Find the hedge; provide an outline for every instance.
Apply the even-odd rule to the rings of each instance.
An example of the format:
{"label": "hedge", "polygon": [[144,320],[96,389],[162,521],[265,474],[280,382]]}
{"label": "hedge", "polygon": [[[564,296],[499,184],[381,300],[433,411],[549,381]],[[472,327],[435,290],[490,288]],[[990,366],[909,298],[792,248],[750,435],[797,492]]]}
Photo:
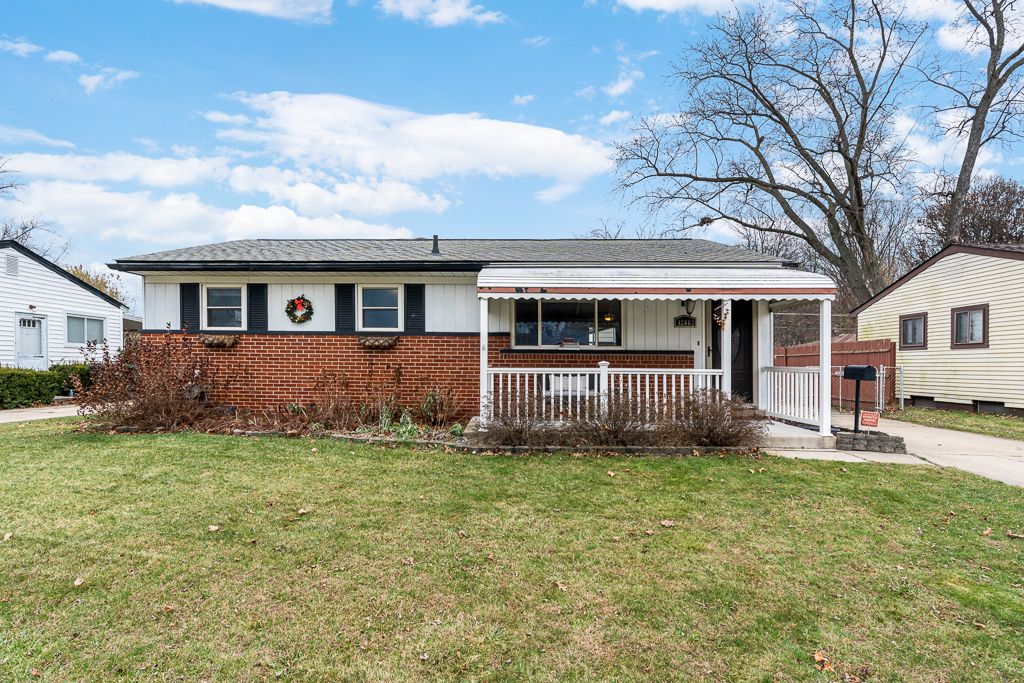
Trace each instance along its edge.
{"label": "hedge", "polygon": [[51,365],[49,371],[57,374],[61,381],[59,391],[63,392],[74,388],[72,381],[73,376],[78,376],[83,388],[88,388],[90,385],[89,366],[84,363],[63,363]]}
{"label": "hedge", "polygon": [[54,371],[40,371],[24,369],[0,368],[0,408],[6,409],[51,403],[56,395],[61,392],[66,376]]}

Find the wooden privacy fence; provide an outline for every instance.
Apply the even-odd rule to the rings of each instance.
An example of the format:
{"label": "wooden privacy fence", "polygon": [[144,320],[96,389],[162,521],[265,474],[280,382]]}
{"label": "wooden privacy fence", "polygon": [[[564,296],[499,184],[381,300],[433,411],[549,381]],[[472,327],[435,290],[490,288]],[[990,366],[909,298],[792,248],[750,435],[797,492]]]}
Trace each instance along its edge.
{"label": "wooden privacy fence", "polygon": [[[843,409],[852,409],[854,403],[855,381],[841,379],[841,369],[847,365],[871,365],[877,368],[892,368],[896,365],[894,341],[886,339],[849,342],[833,342],[831,351],[833,371],[831,392],[833,405]],[[883,387],[877,387],[874,382],[862,382],[862,406],[869,409],[891,405],[898,401],[897,386],[898,372],[888,371],[878,376]],[[819,366],[819,343],[810,343],[787,347],[775,347],[774,365],[781,367],[802,367]],[[880,400],[884,394],[884,402]]]}

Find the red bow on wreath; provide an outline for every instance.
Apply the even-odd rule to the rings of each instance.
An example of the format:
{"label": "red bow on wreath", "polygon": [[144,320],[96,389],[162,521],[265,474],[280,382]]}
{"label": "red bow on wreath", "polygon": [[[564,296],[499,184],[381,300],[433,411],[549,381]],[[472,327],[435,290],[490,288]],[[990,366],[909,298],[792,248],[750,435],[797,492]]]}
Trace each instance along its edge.
{"label": "red bow on wreath", "polygon": [[304,306],[301,298],[298,298],[293,301],[295,308],[295,313],[302,313],[304,310]]}

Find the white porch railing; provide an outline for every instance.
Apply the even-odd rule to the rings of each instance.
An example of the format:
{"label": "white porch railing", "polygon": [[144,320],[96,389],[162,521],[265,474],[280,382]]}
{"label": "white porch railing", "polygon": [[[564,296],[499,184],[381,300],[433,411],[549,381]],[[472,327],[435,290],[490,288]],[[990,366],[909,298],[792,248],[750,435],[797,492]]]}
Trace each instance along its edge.
{"label": "white porch railing", "polygon": [[597,407],[607,406],[609,400],[624,398],[658,411],[671,409],[681,404],[686,394],[692,391],[706,389],[721,389],[723,370],[665,369],[611,369],[608,362],[600,362],[597,368],[487,368],[487,405],[482,407],[488,415],[505,414],[509,411],[527,409],[539,415],[544,420],[557,421],[569,415],[578,416]]}
{"label": "white porch railing", "polygon": [[820,375],[818,367],[790,367],[773,366],[763,368],[764,372],[763,377],[766,384],[765,394],[767,402],[765,413],[769,416],[817,425],[819,420],[820,400]]}

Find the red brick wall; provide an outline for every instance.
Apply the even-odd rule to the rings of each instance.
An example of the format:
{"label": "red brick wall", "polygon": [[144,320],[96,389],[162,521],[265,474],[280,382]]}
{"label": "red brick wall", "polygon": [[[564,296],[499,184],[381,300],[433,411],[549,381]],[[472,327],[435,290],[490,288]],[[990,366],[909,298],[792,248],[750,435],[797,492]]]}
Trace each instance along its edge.
{"label": "red brick wall", "polygon": [[[479,389],[479,337],[475,335],[439,335],[401,336],[393,349],[371,350],[360,346],[357,335],[240,334],[238,344],[230,349],[196,347],[210,358],[220,374],[232,379],[223,401],[238,408],[257,409],[269,408],[288,403],[309,403],[315,400],[314,384],[322,369],[345,372],[356,391],[363,391],[371,383],[390,381],[396,368],[401,368],[400,400],[407,406],[418,405],[428,386],[444,385],[454,388],[464,418],[478,413]],[[489,364],[495,367],[596,367],[599,361],[608,360],[613,367],[650,368],[693,368],[693,355],[676,353],[575,353],[567,352],[535,353],[500,353],[510,345],[508,334],[490,334],[489,339]],[[160,335],[164,333],[146,333],[143,337]]]}

